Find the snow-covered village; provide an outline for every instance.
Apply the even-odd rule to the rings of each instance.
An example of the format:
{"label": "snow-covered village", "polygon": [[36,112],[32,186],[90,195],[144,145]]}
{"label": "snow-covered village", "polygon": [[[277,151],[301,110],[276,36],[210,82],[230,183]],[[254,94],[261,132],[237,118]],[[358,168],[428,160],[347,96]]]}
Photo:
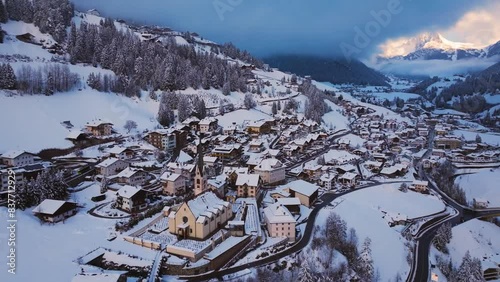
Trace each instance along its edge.
{"label": "snow-covered village", "polygon": [[[287,48],[317,49],[301,42],[277,43],[288,40],[285,23],[302,32],[292,15],[300,9],[314,10],[323,21],[320,7],[277,6],[268,2],[207,1],[206,10],[220,24],[207,25],[200,19],[188,24],[199,13],[185,14],[184,4],[151,2],[155,10],[166,10],[165,21],[137,5],[137,17],[131,16],[132,0],[120,11],[118,1],[0,0],[0,217],[3,222],[0,231],[0,281],[85,282],[244,281],[390,281],[500,281],[500,58],[500,34],[489,44],[458,43],[455,21],[465,35],[466,24],[486,12],[483,21],[500,30],[498,2],[455,13],[450,27],[437,20],[432,31],[429,22],[396,40],[388,30],[406,22],[396,16],[380,37],[371,38],[379,50],[375,60],[287,55]],[[262,39],[275,31],[277,39],[254,46],[227,30],[238,30],[255,39],[254,28],[265,26]],[[244,11],[246,6],[255,13],[291,15],[258,23]],[[211,30],[232,35],[237,44],[223,43],[226,36],[210,38]],[[373,10],[390,13],[393,0]],[[348,52],[372,52],[357,45],[353,46]],[[323,7],[343,9],[338,0]],[[317,45],[328,42],[320,36]],[[312,22],[302,28],[316,28]]]}

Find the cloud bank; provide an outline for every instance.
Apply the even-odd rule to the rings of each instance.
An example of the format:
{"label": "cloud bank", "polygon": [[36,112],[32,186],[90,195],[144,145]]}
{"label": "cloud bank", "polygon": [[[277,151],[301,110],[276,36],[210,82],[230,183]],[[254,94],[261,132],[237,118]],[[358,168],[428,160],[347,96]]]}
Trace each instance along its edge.
{"label": "cloud bank", "polygon": [[500,60],[498,57],[494,57],[487,60],[483,59],[471,59],[455,61],[435,60],[407,61],[403,60],[397,61],[392,61],[389,63],[384,63],[370,66],[384,73],[388,73],[396,75],[428,76],[451,76],[457,74],[468,74],[486,69]]}

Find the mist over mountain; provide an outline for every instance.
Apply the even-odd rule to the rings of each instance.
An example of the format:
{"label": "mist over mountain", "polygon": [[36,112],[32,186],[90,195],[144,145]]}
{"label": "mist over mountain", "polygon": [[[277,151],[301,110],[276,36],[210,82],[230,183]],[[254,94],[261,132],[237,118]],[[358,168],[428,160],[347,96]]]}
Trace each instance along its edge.
{"label": "mist over mountain", "polygon": [[310,75],[314,80],[321,81],[325,81],[337,84],[351,83],[356,84],[365,85],[388,86],[388,78],[382,74],[368,67],[360,61],[356,60],[347,61],[345,58],[329,58],[304,55],[275,55],[264,59],[265,62],[284,71],[292,72],[302,76]]}

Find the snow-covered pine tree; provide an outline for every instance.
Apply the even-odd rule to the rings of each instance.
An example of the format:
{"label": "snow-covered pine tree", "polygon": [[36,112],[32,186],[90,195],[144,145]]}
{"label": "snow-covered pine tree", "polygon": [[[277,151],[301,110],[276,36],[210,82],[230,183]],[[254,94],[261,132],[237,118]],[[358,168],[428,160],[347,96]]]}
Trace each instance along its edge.
{"label": "snow-covered pine tree", "polygon": [[219,114],[222,115],[225,113],[225,109],[224,104],[222,99],[220,100],[219,101]]}
{"label": "snow-covered pine tree", "polygon": [[228,81],[224,83],[222,90],[223,95],[228,96],[226,95],[230,95],[231,91],[231,85],[229,81]]}
{"label": "snow-covered pine tree", "polygon": [[8,16],[6,8],[3,2],[4,1],[0,1],[0,23],[6,23],[8,20]]}
{"label": "snow-covered pine tree", "polygon": [[112,70],[117,74],[122,75],[126,73],[125,57],[123,52],[120,50],[118,50],[116,57],[112,66]]}
{"label": "snow-covered pine tree", "polygon": [[450,275],[449,281],[464,282],[480,282],[485,281],[482,273],[481,262],[478,258],[472,258],[469,251],[467,251],[462,260],[460,267]]}
{"label": "snow-covered pine tree", "polygon": [[201,83],[202,88],[206,90],[210,89],[210,79],[211,81],[210,70],[207,68],[205,68],[203,72]]}
{"label": "snow-covered pine tree", "polygon": [[96,75],[93,72],[89,74],[87,81],[87,83],[89,87],[98,91],[101,91],[102,89],[101,81],[101,77],[100,73]]}
{"label": "snow-covered pine tree", "polygon": [[19,4],[18,0],[5,0],[5,7],[8,15],[10,19],[19,21],[20,20],[21,20],[22,13],[21,12],[21,8]]}
{"label": "snow-covered pine tree", "polygon": [[17,81],[16,76],[12,67],[10,64],[4,64],[4,76],[5,74],[4,81],[5,82],[4,87],[6,89],[15,89]]}
{"label": "snow-covered pine tree", "polygon": [[316,279],[315,274],[308,259],[306,257],[303,262],[300,269],[298,277],[298,281],[301,282],[315,282],[317,281],[317,277]]}
{"label": "snow-covered pine tree", "polygon": [[156,92],[154,90],[150,90],[149,93],[149,98],[156,101],[158,97],[157,96]]}
{"label": "snow-covered pine tree", "polygon": [[200,98],[197,105],[197,110],[199,118],[202,119],[206,117],[207,116],[207,112],[205,102],[204,100]]}
{"label": "snow-covered pine tree", "polygon": [[363,243],[356,266],[356,271],[358,275],[362,278],[362,281],[372,281],[373,276],[374,278],[375,273],[372,256],[371,251],[371,240],[368,236]]}
{"label": "snow-covered pine tree", "polygon": [[102,194],[104,194],[108,189],[108,179],[106,177],[103,177],[102,181],[101,179],[100,192]]}
{"label": "snow-covered pine tree", "polygon": [[52,73],[52,72],[49,71],[46,76],[44,86],[44,94],[47,95],[52,95],[55,91],[55,79]]}
{"label": "snow-covered pine tree", "polygon": [[10,64],[1,64],[0,67],[0,89],[13,89],[15,85],[16,81],[15,76],[11,67]]}
{"label": "snow-covered pine tree", "polygon": [[475,138],[476,143],[481,143],[482,141],[482,139],[480,135],[478,133]]}
{"label": "snow-covered pine tree", "polygon": [[247,109],[251,109],[256,107],[256,102],[255,102],[251,93],[246,93],[244,97],[244,105]]}
{"label": "snow-covered pine tree", "polygon": [[276,101],[274,101],[272,105],[272,109],[270,110],[272,110],[272,114],[275,115],[279,112],[278,111]]}
{"label": "snow-covered pine tree", "polygon": [[167,95],[164,92],[161,98],[157,119],[158,121],[161,125],[166,127],[170,125],[174,122],[174,113],[171,107],[171,104],[169,99],[169,95]]}
{"label": "snow-covered pine tree", "polygon": [[191,104],[187,95],[178,95],[179,99],[178,106],[178,117],[181,122],[185,120],[190,117],[192,111],[191,108]]}

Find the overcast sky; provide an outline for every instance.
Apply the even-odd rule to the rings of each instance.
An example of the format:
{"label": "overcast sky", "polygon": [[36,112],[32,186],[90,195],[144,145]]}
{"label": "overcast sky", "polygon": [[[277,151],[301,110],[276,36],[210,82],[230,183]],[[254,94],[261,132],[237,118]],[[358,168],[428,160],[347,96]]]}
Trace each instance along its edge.
{"label": "overcast sky", "polygon": [[[149,0],[72,0],[80,11],[96,8],[105,16],[130,20],[140,23],[164,25],[180,31],[194,31],[206,38],[221,43],[231,41],[241,48],[246,49],[259,56],[288,53],[298,53],[333,56],[349,52],[360,58],[366,58],[376,53],[379,45],[388,40],[409,36],[426,31],[440,31],[451,40],[460,41],[477,41],[472,43],[479,44],[500,39],[499,21],[497,16],[500,12],[500,6],[493,0],[322,0]],[[374,24],[374,14],[390,15],[390,19],[382,17],[382,24]],[[365,41],[354,38],[361,30],[365,35]],[[372,32],[366,36],[366,27]]]}

